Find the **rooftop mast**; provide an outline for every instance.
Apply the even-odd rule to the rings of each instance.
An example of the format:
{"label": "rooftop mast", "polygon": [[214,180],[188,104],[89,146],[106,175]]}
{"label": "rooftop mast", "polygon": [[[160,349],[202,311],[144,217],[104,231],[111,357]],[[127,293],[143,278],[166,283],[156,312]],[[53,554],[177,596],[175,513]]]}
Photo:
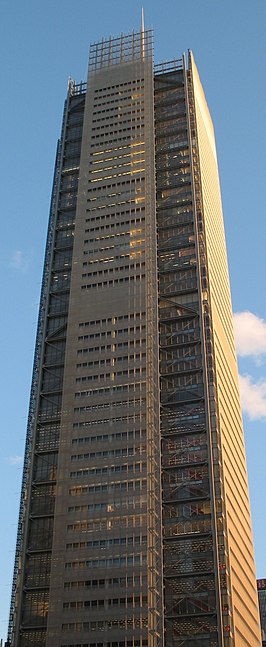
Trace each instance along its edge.
{"label": "rooftop mast", "polygon": [[144,59],[145,52],[144,45],[144,34],[145,30],[144,25],[144,9],[142,6],[141,15],[141,46],[142,58]]}

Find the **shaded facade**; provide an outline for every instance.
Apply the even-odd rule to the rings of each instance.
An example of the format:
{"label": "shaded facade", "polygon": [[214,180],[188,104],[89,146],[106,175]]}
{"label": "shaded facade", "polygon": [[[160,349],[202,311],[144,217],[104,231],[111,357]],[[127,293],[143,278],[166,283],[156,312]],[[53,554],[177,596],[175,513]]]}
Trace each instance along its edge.
{"label": "shaded facade", "polygon": [[56,161],[33,375],[9,632],[11,647],[240,647],[261,645],[241,413],[239,399],[228,274],[213,127],[192,54],[163,65],[153,66],[153,33],[148,30],[91,46],[87,86],[70,81]]}
{"label": "shaded facade", "polygon": [[261,627],[262,645],[264,647],[266,646],[266,579],[258,579],[257,582],[258,596]]}

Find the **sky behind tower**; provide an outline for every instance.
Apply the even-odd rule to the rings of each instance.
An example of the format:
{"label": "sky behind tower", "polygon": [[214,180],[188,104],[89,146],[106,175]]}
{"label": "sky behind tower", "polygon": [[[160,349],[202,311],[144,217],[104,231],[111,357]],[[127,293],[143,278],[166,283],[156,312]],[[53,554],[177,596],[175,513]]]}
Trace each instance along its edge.
{"label": "sky behind tower", "polygon": [[5,638],[9,608],[29,395],[45,241],[56,146],[60,132],[63,107],[69,75],[78,81],[86,80],[89,44],[107,37],[140,29],[142,3],[145,11],[145,26],[155,28],[155,62],[177,58],[189,48],[193,50],[215,127],[227,242],[242,396],[257,574],[261,578],[266,577],[265,535],[266,447],[266,366],[265,201],[266,138],[265,115],[266,96],[265,81],[266,46],[265,42],[266,0],[167,0],[163,1],[153,0],[44,0],[0,0],[1,108],[1,162],[3,231],[1,236],[2,314],[1,321],[2,363],[1,452],[0,456],[2,529],[0,559],[0,637]]}

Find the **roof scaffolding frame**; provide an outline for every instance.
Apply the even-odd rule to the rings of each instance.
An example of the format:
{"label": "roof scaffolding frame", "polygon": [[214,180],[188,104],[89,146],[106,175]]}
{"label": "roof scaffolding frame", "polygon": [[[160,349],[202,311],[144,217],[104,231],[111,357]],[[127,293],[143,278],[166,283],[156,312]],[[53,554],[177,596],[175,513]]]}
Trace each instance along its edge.
{"label": "roof scaffolding frame", "polygon": [[95,73],[104,68],[120,64],[138,61],[149,60],[153,60],[153,29],[149,29],[138,32],[133,32],[127,35],[122,34],[117,38],[111,37],[108,39],[103,39],[99,42],[91,45],[89,59],[89,75]]}

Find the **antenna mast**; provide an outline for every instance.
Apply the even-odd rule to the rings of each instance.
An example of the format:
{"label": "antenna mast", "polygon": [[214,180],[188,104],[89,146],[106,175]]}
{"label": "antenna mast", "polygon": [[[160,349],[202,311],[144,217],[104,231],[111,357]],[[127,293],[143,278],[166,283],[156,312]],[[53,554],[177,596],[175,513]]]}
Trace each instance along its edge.
{"label": "antenna mast", "polygon": [[141,15],[141,42],[142,58],[144,59],[145,50],[144,47],[144,30],[145,32],[144,23],[144,9],[142,6]]}

